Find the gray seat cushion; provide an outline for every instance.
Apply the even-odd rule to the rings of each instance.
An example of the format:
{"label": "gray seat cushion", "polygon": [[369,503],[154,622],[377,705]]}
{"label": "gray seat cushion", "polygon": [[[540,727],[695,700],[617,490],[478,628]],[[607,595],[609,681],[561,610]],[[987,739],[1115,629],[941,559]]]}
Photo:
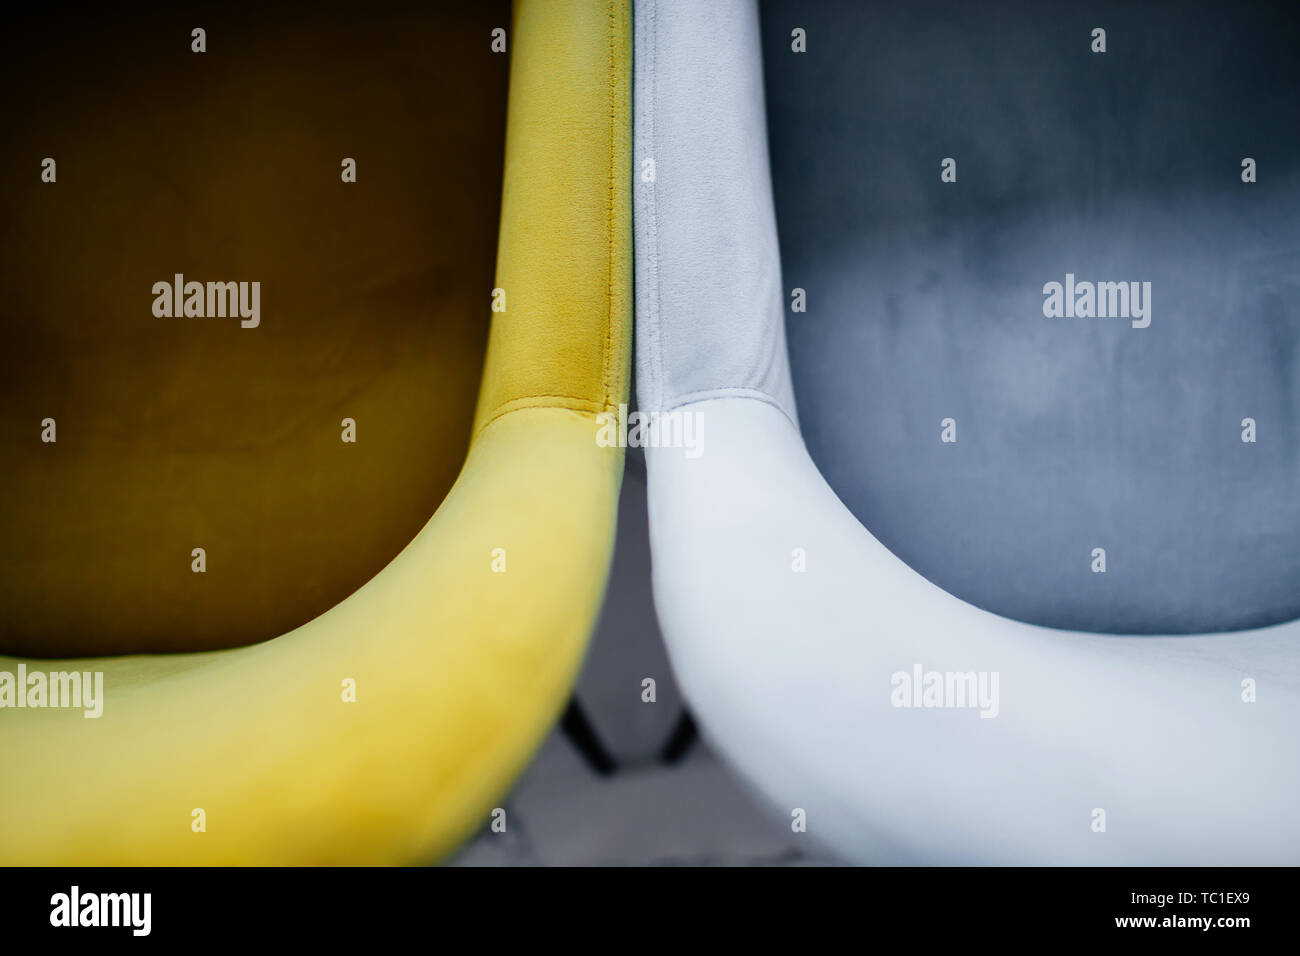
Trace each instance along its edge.
{"label": "gray seat cushion", "polygon": [[[812,456],[835,491],[869,530],[912,567],[960,598],[1003,615],[1050,626],[1109,632],[1174,633],[1256,627],[1300,616],[1300,391],[1300,123],[1300,60],[1293,47],[1297,15],[1286,6],[1188,8],[1184,3],[1133,9],[951,3],[880,5],[838,0],[801,5],[769,3],[761,10],[770,146],[787,309],[787,335],[800,423]],[[1149,327],[1125,318],[1045,317],[1044,285],[1070,273],[1078,281],[1151,282]],[[1242,183],[1242,158],[1257,160],[1258,182]],[[790,289],[806,291],[807,312],[790,312]],[[1093,27],[1106,28],[1107,52],[1091,52]],[[791,52],[793,28],[807,30],[807,53]],[[956,159],[957,182],[941,182],[941,160]],[[941,442],[941,419],[956,420],[956,443]],[[1244,418],[1256,420],[1257,442],[1242,442]],[[1093,549],[1105,548],[1106,573],[1094,573]]]}

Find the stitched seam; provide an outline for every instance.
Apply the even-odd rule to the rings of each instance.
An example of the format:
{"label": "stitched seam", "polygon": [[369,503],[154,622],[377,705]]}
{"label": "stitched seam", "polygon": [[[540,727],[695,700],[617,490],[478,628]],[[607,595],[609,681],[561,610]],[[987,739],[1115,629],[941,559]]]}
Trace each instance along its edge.
{"label": "stitched seam", "polygon": [[525,402],[544,400],[560,399],[587,404],[595,408],[603,407],[602,403],[598,400],[586,397],[561,394],[540,394],[523,396],[503,402],[498,408],[503,408],[509,405],[514,405]]}
{"label": "stitched seam", "polygon": [[[552,394],[523,396],[500,402],[474,432],[471,441],[476,440],[489,425],[505,415],[521,409],[546,407],[579,412],[599,411],[613,407],[613,387],[611,379],[613,367],[615,266],[614,262],[616,189],[617,73],[617,0],[610,0],[608,7],[608,36],[609,62],[607,72],[608,110],[609,116],[607,226],[607,260],[608,264],[606,328],[602,359],[602,398],[598,400],[577,396]],[[551,400],[561,400],[572,404],[539,405],[534,403]]]}
{"label": "stitched seam", "polygon": [[691,404],[698,404],[706,401],[730,398],[757,401],[770,406],[781,412],[788,422],[799,432],[799,425],[784,405],[768,393],[748,386],[730,386],[698,390],[676,398],[671,405],[661,410],[667,413]]}
{"label": "stitched seam", "polygon": [[[652,350],[652,360],[654,364],[653,399],[652,408],[660,408],[664,400],[664,374],[661,307],[662,299],[662,282],[658,251],[658,208],[657,201],[658,171],[656,163],[656,175],[650,191],[651,201],[650,227],[652,231],[651,256],[654,272],[654,308]],[[657,152],[657,99],[658,95],[657,72],[657,10],[658,0],[651,0],[649,24],[649,60],[651,83],[650,137],[650,154],[653,159]]]}
{"label": "stitched seam", "polygon": [[[636,79],[633,89],[634,137],[634,154],[632,168],[634,203],[640,205],[633,218],[644,223],[644,234],[636,241],[637,283],[637,310],[634,335],[637,346],[638,392],[643,391],[646,397],[643,407],[657,410],[663,403],[663,358],[661,308],[662,288],[658,241],[657,168],[655,181],[646,184],[640,181],[637,170],[647,158],[654,160],[656,156],[657,80],[657,2],[636,3],[635,35],[637,46],[634,56]],[[637,92],[644,93],[644,105],[637,99]],[[644,295],[643,310],[640,299]]]}
{"label": "stitched seam", "polygon": [[615,264],[614,259],[615,232],[614,228],[616,157],[616,0],[611,0],[608,7],[609,33],[608,37],[609,65],[607,76],[609,123],[608,161],[607,252],[608,268],[606,334],[603,358],[603,386],[604,406],[609,407],[612,403],[612,388],[611,377],[613,361]]}

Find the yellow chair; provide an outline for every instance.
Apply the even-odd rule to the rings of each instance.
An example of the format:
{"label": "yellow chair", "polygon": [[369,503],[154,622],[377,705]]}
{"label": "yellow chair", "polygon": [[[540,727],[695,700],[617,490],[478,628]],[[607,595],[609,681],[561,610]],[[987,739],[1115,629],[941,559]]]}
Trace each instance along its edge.
{"label": "yellow chair", "polygon": [[[500,289],[483,360],[480,326],[491,296],[431,304],[430,288],[475,268],[475,174],[501,168],[481,155],[428,172],[427,194],[404,200],[382,181],[400,177],[404,143],[357,144],[357,182],[338,181],[345,146],[335,125],[296,118],[294,96],[364,79],[294,76],[292,57],[321,38],[308,26],[282,61],[268,61],[234,30],[209,29],[207,60],[167,63],[167,69],[231,70],[226,55],[266,74],[229,78],[250,96],[223,100],[217,79],[196,83],[215,119],[190,136],[225,127],[299,151],[290,156],[252,150],[203,159],[202,149],[157,154],[159,163],[189,153],[204,168],[156,169],[134,186],[105,159],[129,143],[95,141],[97,163],[76,163],[75,135],[68,132],[57,179],[20,203],[32,229],[76,249],[61,266],[56,305],[88,324],[77,232],[122,223],[121,246],[150,241],[159,253],[103,291],[125,345],[108,354],[78,348],[72,326],[53,317],[17,343],[43,359],[10,386],[4,529],[10,552],[0,610],[6,623],[0,673],[103,672],[103,715],[89,720],[80,708],[0,708],[0,862],[7,864],[381,864],[437,860],[482,825],[555,719],[568,694],[604,592],[623,451],[597,443],[598,415],[626,400],[630,344],[629,11],[623,2],[519,0],[509,27],[509,95],[495,288]],[[491,143],[498,109],[479,95],[493,84],[489,31],[474,25],[381,22],[411,64],[438,61],[449,84],[406,103],[375,102],[377,113],[436,105],[424,145],[449,152]],[[176,271],[199,280],[266,279],[259,326],[242,329],[234,318],[138,318],[143,287]],[[191,248],[183,215],[171,234],[140,239],[129,213],[164,201],[202,214],[215,199],[188,176],[262,183],[244,197],[247,231],[214,235],[206,249]],[[425,495],[441,493],[440,464],[470,439],[460,476],[422,529],[369,583],[307,623],[266,641],[265,622],[339,598]],[[381,256],[312,206],[314,167],[359,223],[398,234]],[[307,291],[294,326],[283,292],[314,268],[323,279],[349,268],[360,286],[353,300]],[[40,402],[58,406],[56,442],[39,442]],[[398,346],[365,332],[370,319],[412,337]],[[86,196],[95,189],[121,213],[106,219]],[[313,383],[324,373],[345,395],[325,400]],[[468,375],[484,362],[472,424]],[[224,417],[204,388],[238,402]],[[408,251],[435,247],[432,273]],[[356,443],[342,441],[342,418],[355,419]],[[215,523],[199,503],[227,509]],[[205,546],[199,574],[189,545]],[[457,221],[470,231],[442,242]]]}

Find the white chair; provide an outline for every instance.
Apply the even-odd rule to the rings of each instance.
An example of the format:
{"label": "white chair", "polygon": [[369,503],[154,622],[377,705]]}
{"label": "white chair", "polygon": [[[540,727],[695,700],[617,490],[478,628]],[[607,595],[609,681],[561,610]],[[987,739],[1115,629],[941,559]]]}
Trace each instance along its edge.
{"label": "white chair", "polygon": [[[665,423],[647,451],[654,599],[677,677],[705,735],[778,812],[846,859],[863,862],[998,864],[1292,864],[1300,860],[1300,766],[1295,735],[1300,716],[1300,624],[1180,637],[1116,636],[1049,629],[1006,619],[962,602],[915,572],[881,544],[836,497],[805,449],[798,424],[785,341],[783,287],[771,188],[757,11],[751,0],[638,0],[635,11],[635,112],[636,372],[642,412],[689,417],[697,448],[673,447]],[[916,707],[909,683],[918,665],[923,671],[985,678],[986,706]],[[938,700],[952,705],[955,683]]]}

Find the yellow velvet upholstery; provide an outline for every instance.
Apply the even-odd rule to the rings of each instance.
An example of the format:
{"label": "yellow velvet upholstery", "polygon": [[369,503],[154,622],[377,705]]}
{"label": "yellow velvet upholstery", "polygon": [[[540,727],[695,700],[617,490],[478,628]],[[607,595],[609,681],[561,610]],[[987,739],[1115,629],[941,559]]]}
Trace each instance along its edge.
{"label": "yellow velvet upholstery", "polygon": [[[16,61],[0,60],[0,79],[33,85],[15,94],[34,107],[15,111],[0,165],[0,288],[6,346],[0,350],[0,541],[0,652],[45,657],[206,650],[264,641],[328,610],[380,571],[426,522],[454,482],[468,448],[486,341],[501,191],[509,59],[490,50],[490,29],[509,26],[509,5],[378,4],[359,19],[354,5],[325,0],[310,15],[230,6],[203,16],[209,51],[196,55],[173,13],[146,5],[112,12],[69,37],[65,22],[46,13],[5,39]],[[260,322],[244,329],[237,317],[155,317],[151,286],[180,272],[190,282],[260,281]],[[56,183],[39,180],[44,155],[58,161]],[[342,182],[343,157],[357,161],[356,183]],[[57,443],[40,441],[45,417],[56,421]],[[192,572],[192,549],[204,548],[206,572]],[[356,443],[342,442],[345,417],[354,420]]]}
{"label": "yellow velvet upholstery", "polygon": [[[446,500],[411,543],[369,583],[327,613],[278,638],[246,647],[190,654],[23,662],[28,668],[105,672],[104,714],[87,720],[80,710],[0,709],[0,863],[398,863],[439,858],[481,826],[565,702],[604,591],[623,452],[597,444],[597,412],[626,399],[630,345],[629,12],[625,4],[577,0],[521,0],[513,17],[505,179],[496,283],[506,291],[506,311],[494,315],[477,419],[467,461]],[[191,829],[196,808],[205,811],[206,832]],[[355,681],[356,703],[344,702],[341,687]],[[0,671],[15,671],[19,660],[0,658]]]}
{"label": "yellow velvet upholstery", "polygon": [[[510,93],[510,141],[507,148],[498,263],[498,286],[506,291],[507,311],[495,317],[478,407],[478,426],[513,408],[545,406],[597,412],[619,402],[626,388],[631,353],[623,348],[630,333],[631,253],[630,224],[630,42],[625,22],[631,17],[625,2],[519,4],[515,19],[517,36],[541,29],[558,37],[552,46],[516,44]],[[561,36],[591,37],[603,32],[602,42],[578,42],[558,56]]]}

